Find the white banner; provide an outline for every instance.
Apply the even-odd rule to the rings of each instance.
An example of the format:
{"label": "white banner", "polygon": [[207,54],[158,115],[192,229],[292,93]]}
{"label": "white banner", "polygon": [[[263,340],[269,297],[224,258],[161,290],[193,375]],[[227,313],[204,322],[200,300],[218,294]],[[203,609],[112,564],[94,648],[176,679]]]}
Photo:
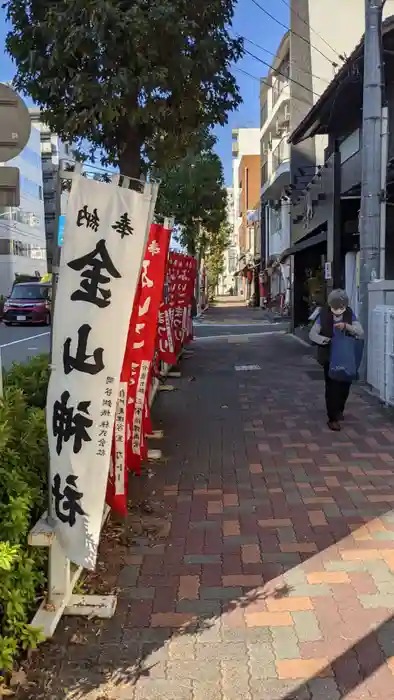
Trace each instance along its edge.
{"label": "white banner", "polygon": [[65,555],[73,562],[92,570],[95,566],[104,506],[116,407],[119,391],[120,377],[131,312],[147,237],[154,209],[153,187],[147,185],[144,194],[80,177],[74,180],[68,206],[54,316],[52,368],[47,401],[47,424],[50,454],[51,514],[56,522],[57,534]]}

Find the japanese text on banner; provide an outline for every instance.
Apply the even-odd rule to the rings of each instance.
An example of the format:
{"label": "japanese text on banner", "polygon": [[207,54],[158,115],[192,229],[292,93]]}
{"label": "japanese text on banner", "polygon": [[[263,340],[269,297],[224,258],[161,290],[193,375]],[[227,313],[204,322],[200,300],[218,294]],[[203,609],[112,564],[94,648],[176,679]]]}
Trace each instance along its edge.
{"label": "japanese text on banner", "polygon": [[53,332],[52,370],[47,397],[47,422],[50,458],[51,513],[55,519],[58,537],[65,554],[71,561],[90,569],[95,566],[104,506],[116,407],[119,395],[119,382],[131,311],[152,211],[152,198],[149,186],[143,194],[80,177],[74,180],[69,201],[57,292]]}
{"label": "japanese text on banner", "polygon": [[126,416],[127,429],[125,439],[127,443],[120,458],[121,451],[117,450],[119,460],[113,459],[111,472],[109,476],[107,494],[107,502],[115,510],[123,514],[127,511],[127,491],[128,469],[139,472],[142,460],[146,457],[146,442],[144,438],[144,427],[147,421],[146,413],[150,383],[151,367],[155,351],[159,307],[162,295],[166,262],[171,231],[158,224],[152,224],[142,264],[141,273],[132,313],[125,352],[121,378],[128,385]]}

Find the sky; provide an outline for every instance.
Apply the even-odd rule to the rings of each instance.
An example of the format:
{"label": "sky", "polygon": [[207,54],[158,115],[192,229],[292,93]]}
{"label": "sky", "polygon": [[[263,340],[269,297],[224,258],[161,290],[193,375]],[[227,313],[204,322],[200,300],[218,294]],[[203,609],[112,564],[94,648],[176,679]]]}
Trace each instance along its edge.
{"label": "sky", "polygon": [[[224,127],[218,128],[215,132],[218,138],[216,150],[222,161],[227,185],[231,185],[232,174],[231,167],[231,151],[232,143],[231,132],[233,128],[250,127],[259,127],[259,78],[267,75],[268,67],[246,54],[234,69],[243,102],[237,111],[229,114],[228,124]],[[238,0],[232,30],[235,34],[240,35],[256,43],[274,54],[285,31],[285,29],[269,18],[250,0]],[[0,82],[5,82],[12,79],[14,72],[12,62],[5,53],[5,38],[7,31],[5,19],[5,11],[0,8],[0,44],[3,48],[0,63]],[[288,27],[289,21],[289,9],[287,5],[287,0],[258,0],[260,5]],[[273,56],[245,42],[245,47],[264,61],[271,63]],[[258,79],[252,78],[238,71],[237,68],[247,72]]]}

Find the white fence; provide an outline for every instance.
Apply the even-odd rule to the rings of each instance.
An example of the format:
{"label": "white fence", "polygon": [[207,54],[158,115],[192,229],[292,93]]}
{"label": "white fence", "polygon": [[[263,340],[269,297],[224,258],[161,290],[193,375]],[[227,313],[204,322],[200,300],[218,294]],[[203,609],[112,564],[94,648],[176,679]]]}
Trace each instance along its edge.
{"label": "white fence", "polygon": [[368,365],[367,376],[368,382],[377,393],[381,401],[388,405],[394,406],[394,306],[377,305],[371,314],[370,319],[368,338]]}

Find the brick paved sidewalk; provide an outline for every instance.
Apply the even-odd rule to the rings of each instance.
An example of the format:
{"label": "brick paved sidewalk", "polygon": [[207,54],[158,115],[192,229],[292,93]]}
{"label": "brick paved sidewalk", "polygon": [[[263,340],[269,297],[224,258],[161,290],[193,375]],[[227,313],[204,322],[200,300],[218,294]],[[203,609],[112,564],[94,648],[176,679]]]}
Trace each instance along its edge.
{"label": "brick paved sidewalk", "polygon": [[[244,342],[202,342],[196,345],[194,358],[184,362],[178,393],[161,394],[156,411],[163,424],[167,440],[162,444],[170,463],[157,466],[151,484],[165,511],[163,538],[149,547],[149,539],[141,539],[129,550],[113,543],[97,573],[116,578],[121,591],[115,619],[101,623],[66,620],[51,645],[42,647],[38,676],[42,686],[31,686],[26,697],[53,700],[329,700],[394,699],[394,430],[391,422],[361,394],[352,393],[344,431],[336,435],[326,429],[323,405],[323,386],[317,368],[307,349],[288,336],[269,335]],[[236,371],[234,367],[259,364],[261,370]]]}

